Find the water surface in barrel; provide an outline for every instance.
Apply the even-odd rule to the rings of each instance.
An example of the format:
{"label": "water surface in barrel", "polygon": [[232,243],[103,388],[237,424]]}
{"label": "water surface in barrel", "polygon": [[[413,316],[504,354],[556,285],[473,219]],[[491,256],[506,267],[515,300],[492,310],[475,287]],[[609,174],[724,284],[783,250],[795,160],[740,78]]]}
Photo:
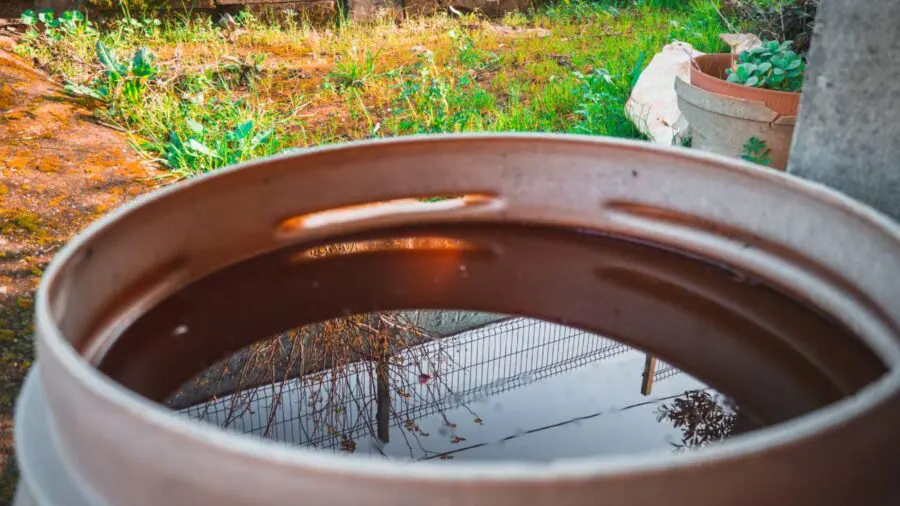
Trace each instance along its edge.
{"label": "water surface in barrel", "polygon": [[[303,445],[328,450],[415,460],[512,460],[551,461],[558,458],[629,453],[663,449],[675,451],[702,446],[726,438],[735,431],[739,410],[735,403],[679,369],[625,344],[588,332],[535,319],[453,311],[369,314],[337,320],[247,348],[231,360],[232,371],[224,378],[221,365],[203,373],[169,401],[185,415],[232,430],[295,445]],[[326,348],[333,360],[328,369],[312,372],[298,368],[321,369],[324,357],[301,353],[302,340]],[[444,337],[437,333],[442,326],[471,326],[496,317],[502,319]],[[373,358],[373,351],[392,335],[394,352],[383,358]]]}
{"label": "water surface in barrel", "polygon": [[847,396],[878,378],[886,369],[876,356],[842,327],[802,301],[802,290],[790,295],[749,274],[690,255],[579,230],[480,224],[413,227],[354,235],[326,244],[298,244],[229,266],[197,281],[153,307],[130,325],[100,361],[100,369],[125,385],[188,416],[238,432],[323,450],[418,460],[539,460],[663,450],[678,452],[714,443],[735,434],[794,418]]}

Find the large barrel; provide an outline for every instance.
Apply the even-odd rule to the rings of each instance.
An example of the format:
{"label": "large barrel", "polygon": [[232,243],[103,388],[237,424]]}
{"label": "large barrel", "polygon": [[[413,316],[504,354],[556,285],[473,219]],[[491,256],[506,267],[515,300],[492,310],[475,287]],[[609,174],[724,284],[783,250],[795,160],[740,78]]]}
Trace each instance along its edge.
{"label": "large barrel", "polygon": [[[399,139],[320,148],[246,164],[174,185],[142,198],[96,223],[66,246],[47,269],[36,300],[37,361],[17,406],[16,441],[22,476],[17,506],[286,504],[333,505],[575,505],[639,506],[663,500],[670,506],[791,504],[886,505],[900,502],[900,228],[882,215],[829,189],[724,157],[610,139],[543,135],[470,135]],[[284,330],[348,314],[413,308],[470,310],[534,316],[595,332],[646,350],[739,400],[742,409],[771,425],[695,452],[564,460],[548,463],[404,463],[294,449],[233,434],[177,416],[160,403],[193,375],[244,346]],[[338,255],[309,254],[327,243],[437,236],[441,241],[411,241],[409,248],[370,249]]]}

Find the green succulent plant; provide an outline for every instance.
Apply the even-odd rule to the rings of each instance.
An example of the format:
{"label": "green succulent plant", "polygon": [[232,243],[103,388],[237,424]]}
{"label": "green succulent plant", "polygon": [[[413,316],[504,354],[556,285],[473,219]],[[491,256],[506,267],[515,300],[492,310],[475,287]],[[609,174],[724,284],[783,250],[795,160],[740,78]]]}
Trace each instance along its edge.
{"label": "green succulent plant", "polygon": [[738,84],[781,91],[799,91],[802,86],[803,76],[806,66],[803,57],[791,49],[793,42],[763,41],[761,46],[742,52],[733,68],[727,70],[727,81]]}

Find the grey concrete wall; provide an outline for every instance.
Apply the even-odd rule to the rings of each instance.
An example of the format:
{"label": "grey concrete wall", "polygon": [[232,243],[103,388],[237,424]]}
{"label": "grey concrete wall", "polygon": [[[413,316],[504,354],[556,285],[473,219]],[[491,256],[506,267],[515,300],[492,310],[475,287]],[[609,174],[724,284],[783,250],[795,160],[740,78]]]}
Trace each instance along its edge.
{"label": "grey concrete wall", "polygon": [[407,319],[426,333],[441,336],[448,336],[488,324],[506,317],[503,315],[489,313],[462,311],[454,311],[418,310],[416,311],[409,311],[405,313]]}
{"label": "grey concrete wall", "polygon": [[900,28],[900,0],[821,0],[809,60],[809,73],[804,86],[799,118],[787,170],[792,174],[827,184],[900,220]]}
{"label": "grey concrete wall", "polygon": [[365,21],[374,21],[383,18],[398,20],[403,19],[404,4],[403,0],[347,0],[347,6],[350,16],[353,20],[358,22]]}

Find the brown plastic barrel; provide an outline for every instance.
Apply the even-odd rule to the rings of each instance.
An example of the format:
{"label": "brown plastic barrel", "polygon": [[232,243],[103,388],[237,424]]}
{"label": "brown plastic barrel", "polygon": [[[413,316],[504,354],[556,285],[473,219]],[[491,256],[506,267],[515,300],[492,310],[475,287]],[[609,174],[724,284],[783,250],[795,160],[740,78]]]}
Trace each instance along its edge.
{"label": "brown plastic barrel", "polygon": [[[900,496],[900,372],[900,229],[874,210],[821,186],[722,157],[619,140],[549,135],[467,135],[409,138],[317,148],[206,175],[141,198],[96,223],[66,246],[47,269],[36,299],[38,359],[17,406],[16,439],[22,474],[17,506],[310,504],[315,505],[644,505],[663,500],[672,506],[789,504],[846,505],[896,504]],[[755,409],[770,414],[775,424],[696,452],[563,460],[551,463],[400,463],[286,448],[180,418],[160,404],[183,380],[236,349],[280,330],[349,313],[414,307],[482,310],[535,316],[601,333],[647,350],[728,391],[736,391]],[[311,260],[305,251],[334,241],[435,235],[459,241],[461,247],[379,251]],[[428,206],[416,199],[451,197]]]}

